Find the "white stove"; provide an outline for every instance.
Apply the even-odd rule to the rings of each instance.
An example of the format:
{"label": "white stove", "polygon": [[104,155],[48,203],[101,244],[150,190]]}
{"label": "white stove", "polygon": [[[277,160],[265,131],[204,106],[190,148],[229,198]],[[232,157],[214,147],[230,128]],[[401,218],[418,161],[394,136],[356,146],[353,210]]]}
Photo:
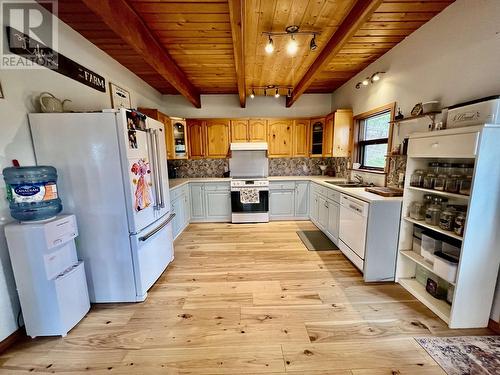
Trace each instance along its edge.
{"label": "white stove", "polygon": [[263,177],[251,177],[247,178],[237,177],[233,177],[231,181],[231,196],[232,218],[233,223],[268,222],[269,222],[269,182],[267,178]]}

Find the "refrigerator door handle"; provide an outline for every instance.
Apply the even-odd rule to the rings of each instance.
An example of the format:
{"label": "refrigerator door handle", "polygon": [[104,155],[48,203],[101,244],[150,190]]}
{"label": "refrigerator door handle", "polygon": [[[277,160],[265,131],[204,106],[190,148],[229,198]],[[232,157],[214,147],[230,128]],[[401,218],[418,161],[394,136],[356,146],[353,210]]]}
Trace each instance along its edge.
{"label": "refrigerator door handle", "polygon": [[158,178],[156,168],[156,159],[155,154],[156,156],[155,143],[153,138],[153,134],[151,129],[147,129],[148,139],[149,137],[149,142],[151,146],[151,150],[148,150],[149,155],[151,162],[151,171],[153,183],[154,191],[154,204],[153,208],[154,210],[158,210],[159,206],[158,195],[159,197],[158,188]]}
{"label": "refrigerator door handle", "polygon": [[160,199],[159,206],[160,208],[164,208],[165,206],[163,190],[163,172],[161,166],[160,149],[158,137],[158,132],[159,131],[155,130],[153,131],[155,142],[156,158],[156,162],[158,174],[159,190]]}
{"label": "refrigerator door handle", "polygon": [[177,214],[173,213],[171,214],[170,215],[168,219],[167,219],[161,224],[153,230],[143,236],[139,237],[139,241],[143,242],[146,241],[152,237],[170,223],[176,215]]}

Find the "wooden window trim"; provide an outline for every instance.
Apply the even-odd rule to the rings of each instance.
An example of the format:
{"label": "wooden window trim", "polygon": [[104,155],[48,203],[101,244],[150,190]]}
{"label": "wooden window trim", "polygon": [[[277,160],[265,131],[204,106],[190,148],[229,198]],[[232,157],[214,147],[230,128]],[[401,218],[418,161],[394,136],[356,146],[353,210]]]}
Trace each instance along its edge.
{"label": "wooden window trim", "polygon": [[[369,111],[358,114],[353,117],[354,123],[353,135],[352,140],[352,146],[353,154],[352,163],[360,162],[360,148],[357,141],[359,138],[360,125],[360,121],[378,114],[385,112],[390,111],[390,121],[394,121],[394,117],[396,112],[396,102],[393,102],[373,109]],[[394,124],[390,123],[389,128],[389,132],[387,141],[388,145],[387,150],[387,155],[392,148],[393,132],[394,128]],[[387,173],[388,168],[388,164],[386,161],[385,166],[382,170],[378,169],[371,169],[367,168],[363,169],[358,169],[361,171],[383,173]]]}

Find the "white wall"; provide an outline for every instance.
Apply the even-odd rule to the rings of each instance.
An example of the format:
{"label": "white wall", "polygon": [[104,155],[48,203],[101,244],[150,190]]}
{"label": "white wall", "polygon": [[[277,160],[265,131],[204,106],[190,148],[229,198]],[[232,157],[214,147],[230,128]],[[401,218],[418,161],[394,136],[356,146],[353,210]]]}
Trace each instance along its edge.
{"label": "white wall", "polygon": [[[500,0],[458,0],[443,11],[332,94],[332,109],[352,107],[355,115],[395,101],[407,116],[416,103],[432,100],[440,100],[443,107],[491,95],[500,94],[500,20]],[[355,89],[356,83],[377,71],[387,72],[378,83],[361,89]],[[416,129],[425,130],[429,121],[423,120],[415,127],[407,123],[401,126],[401,136]]]}
{"label": "white wall", "polygon": [[[332,94],[332,109],[352,107],[355,115],[395,101],[407,116],[414,105],[419,102],[433,100],[440,100],[443,107],[474,99],[500,94],[500,0],[458,0],[442,12],[360,73]],[[355,89],[356,83],[377,71],[386,71],[381,81],[364,89]],[[401,125],[399,140],[411,131],[425,131],[429,121],[421,119],[418,123]],[[491,318],[499,322],[500,315],[500,279]],[[399,135],[394,131],[396,143]]]}
{"label": "white wall", "polygon": [[[11,164],[11,159],[18,159],[22,165],[34,165],[34,158],[27,121],[27,113],[37,110],[32,100],[41,92],[48,91],[60,98],[70,98],[73,102],[66,107],[72,110],[98,110],[111,107],[109,92],[101,93],[73,80],[47,69],[38,70],[0,70],[0,79],[6,99],[0,99],[1,134],[0,139],[0,171]],[[113,82],[130,91],[133,106],[162,107],[162,95],[63,23],[59,23],[59,52],[85,66]],[[11,220],[5,196],[3,178],[0,174],[0,341],[17,329],[16,318],[19,308],[6,245],[3,233],[3,225]],[[4,24],[1,32],[5,30]]]}
{"label": "white wall", "polygon": [[299,99],[291,108],[286,108],[285,103],[286,98],[283,96],[279,98],[258,96],[253,99],[247,97],[246,108],[240,107],[238,95],[202,95],[201,99],[202,103],[202,109],[195,108],[183,97],[179,95],[166,95],[164,98],[164,112],[171,116],[190,118],[232,118],[255,117],[279,117],[283,118],[320,116],[331,113],[331,94],[304,94]]}

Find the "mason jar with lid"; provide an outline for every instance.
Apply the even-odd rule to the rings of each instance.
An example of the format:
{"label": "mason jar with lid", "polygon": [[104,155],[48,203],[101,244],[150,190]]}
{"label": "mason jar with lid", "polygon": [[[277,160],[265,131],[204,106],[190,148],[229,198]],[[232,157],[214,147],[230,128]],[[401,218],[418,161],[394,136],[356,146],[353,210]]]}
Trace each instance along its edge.
{"label": "mason jar with lid", "polygon": [[411,176],[410,181],[410,186],[417,187],[422,187],[423,185],[424,178],[425,174],[425,171],[420,169],[416,169]]}
{"label": "mason jar with lid", "polygon": [[425,213],[424,202],[414,201],[411,205],[410,213],[410,217],[415,220],[424,220],[425,218]]}
{"label": "mason jar with lid", "polygon": [[430,194],[425,194],[423,197],[423,199],[425,210],[432,204],[433,204],[434,200],[434,195]]}
{"label": "mason jar with lid", "polygon": [[457,216],[455,217],[454,226],[453,231],[454,229],[455,234],[460,235],[458,236],[463,236],[464,232],[466,216],[465,212],[459,212]]}
{"label": "mason jar with lid", "polygon": [[441,208],[437,205],[433,204],[427,208],[425,215],[425,222],[428,224],[437,226],[439,224],[441,212]]}
{"label": "mason jar with lid", "polygon": [[458,193],[460,187],[459,183],[462,177],[461,175],[457,174],[452,174],[447,177],[445,181],[445,185],[444,190],[447,192],[454,193]]}
{"label": "mason jar with lid", "polygon": [[435,175],[439,174],[440,170],[440,163],[438,162],[430,162],[428,165],[428,171],[434,173]]}
{"label": "mason jar with lid", "polygon": [[465,175],[467,176],[462,176],[460,180],[459,181],[459,193],[465,195],[470,195],[471,191],[472,181],[472,175]]}
{"label": "mason jar with lid", "polygon": [[435,190],[444,191],[447,177],[448,177],[448,175],[443,173],[438,174],[434,180],[434,188]]}
{"label": "mason jar with lid", "polygon": [[440,215],[439,223],[439,227],[444,230],[451,231],[453,231],[455,223],[455,217],[457,216],[457,212],[455,210],[451,208],[447,208],[447,209],[443,211]]}
{"label": "mason jar with lid", "polygon": [[434,172],[430,171],[424,176],[423,183],[423,188],[428,189],[433,189],[434,187],[436,176],[436,175]]}

